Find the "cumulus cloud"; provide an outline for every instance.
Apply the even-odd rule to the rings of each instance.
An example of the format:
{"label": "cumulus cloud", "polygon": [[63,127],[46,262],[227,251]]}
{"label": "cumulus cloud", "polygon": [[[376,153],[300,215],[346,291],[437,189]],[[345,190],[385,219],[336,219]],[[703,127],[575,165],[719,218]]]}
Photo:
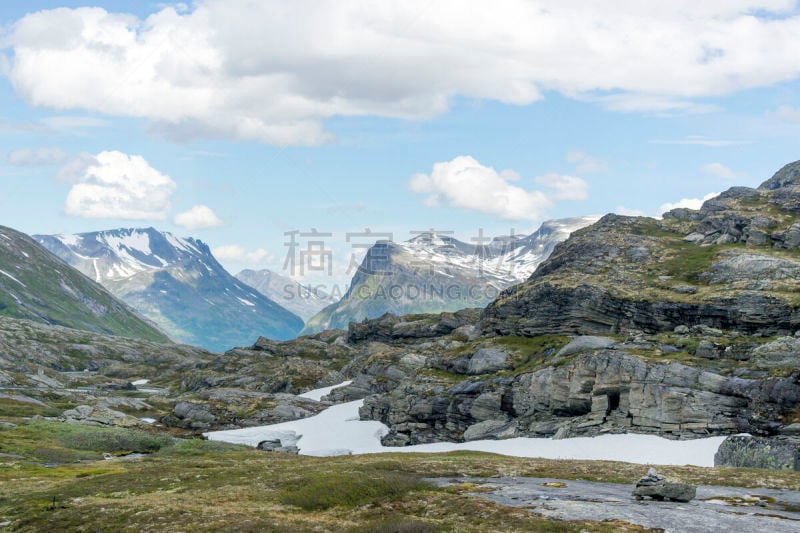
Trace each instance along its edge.
{"label": "cumulus cloud", "polygon": [[552,173],[537,177],[534,181],[548,188],[552,189],[552,197],[556,199],[571,200],[585,200],[588,196],[588,185],[582,178]]}
{"label": "cumulus cloud", "polygon": [[187,211],[176,214],[173,220],[175,224],[189,230],[207,229],[208,228],[219,227],[223,225],[223,221],[219,219],[212,209],[204,205],[196,205]]}
{"label": "cumulus cloud", "polygon": [[735,172],[728,167],[720,163],[716,162],[703,165],[702,170],[706,173],[714,176],[723,178],[731,180],[735,179],[739,176]]}
{"label": "cumulus cloud", "polygon": [[520,176],[511,170],[498,171],[482,164],[470,156],[458,156],[451,161],[435,163],[430,174],[416,174],[410,179],[409,186],[413,192],[426,195],[424,202],[427,206],[433,207],[444,204],[459,208],[472,210],[506,219],[516,219],[539,220],[554,204],[553,199],[568,199],[573,200],[586,198],[587,184],[579,178],[554,174],[549,174],[536,178],[537,182],[552,190],[551,195],[539,190],[528,190],[513,183],[520,181]]}
{"label": "cumulus cloud", "polygon": [[30,13],[15,23],[7,41],[13,52],[7,72],[16,92],[33,105],[146,118],[159,131],[182,141],[196,137],[222,137],[278,144],[317,144],[331,139],[322,122],[333,116],[371,115],[409,119],[429,117],[446,111],[456,95],[525,106],[541,98],[544,91],[553,91],[620,111],[697,112],[715,107],[707,99],[741,90],[772,85],[800,78],[795,44],[800,30],[800,15],[794,0],[678,0],[667,2],[544,0],[498,0],[494,2],[410,0],[390,3],[361,0],[282,1],[206,0],[186,9],[168,6],[144,19],[96,8],[58,9]]}
{"label": "cumulus cloud", "polygon": [[255,265],[263,265],[275,259],[268,251],[262,248],[258,248],[254,250],[247,250],[243,247],[236,244],[230,245],[223,245],[212,249],[212,253],[219,261]]}
{"label": "cumulus cloud", "polygon": [[565,158],[567,162],[574,164],[577,172],[583,174],[599,172],[605,171],[607,168],[607,163],[603,160],[590,155],[581,151],[571,151],[567,153]]}
{"label": "cumulus cloud", "polygon": [[102,151],[94,157],[75,160],[75,168],[68,169],[71,175],[64,177],[74,182],[67,196],[65,210],[67,215],[90,218],[143,219],[164,220],[171,207],[170,198],[176,186],[172,179],[150,166],[142,156],[130,155],[117,151]]}
{"label": "cumulus cloud", "polygon": [[70,159],[70,155],[62,149],[53,147],[43,147],[41,148],[25,148],[12,151],[8,154],[7,159],[8,163],[17,166],[42,166],[63,165]]}
{"label": "cumulus cloud", "polygon": [[704,202],[720,194],[716,192],[712,192],[701,198],[685,198],[673,203],[665,203],[660,206],[658,212],[659,216],[668,211],[678,208],[687,208],[695,210],[700,209],[700,208]]}

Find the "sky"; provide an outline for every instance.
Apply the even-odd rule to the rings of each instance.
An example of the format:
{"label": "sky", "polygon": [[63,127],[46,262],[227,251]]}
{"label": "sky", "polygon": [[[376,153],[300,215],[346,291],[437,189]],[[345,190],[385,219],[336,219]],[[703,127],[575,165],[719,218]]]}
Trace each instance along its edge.
{"label": "sky", "polygon": [[476,236],[530,233],[546,219],[609,213],[655,216],[673,206],[698,207],[702,199],[736,185],[757,186],[785,164],[800,159],[800,4],[793,0],[677,0],[660,2],[571,0],[409,0],[381,3],[362,0],[277,1],[209,0],[186,3],[122,1],[90,3],[31,0],[0,2],[0,223],[30,234],[76,233],[124,227],[151,227],[203,240],[230,271],[264,267],[289,275],[292,255],[321,241],[330,258],[303,271],[308,280],[346,283],[373,233],[403,241],[423,230],[447,231],[467,243]]}

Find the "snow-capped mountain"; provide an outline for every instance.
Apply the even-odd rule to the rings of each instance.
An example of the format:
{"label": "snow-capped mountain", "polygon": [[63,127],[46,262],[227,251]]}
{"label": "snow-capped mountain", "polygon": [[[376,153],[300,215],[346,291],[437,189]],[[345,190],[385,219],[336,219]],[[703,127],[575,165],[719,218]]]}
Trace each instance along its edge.
{"label": "snow-capped mountain", "polygon": [[260,335],[278,339],[292,338],[304,326],[301,319],[262,294],[233,277],[220,265],[203,242],[192,238],[182,238],[150,228],[130,228],[71,235],[33,236],[49,250],[106,288],[154,322],[176,340],[217,351],[251,343]]}
{"label": "snow-capped mountain", "polygon": [[378,317],[389,311],[399,315],[413,313],[453,311],[468,307],[483,307],[503,289],[527,279],[541,263],[549,256],[556,244],[565,240],[574,231],[598,221],[598,216],[584,216],[544,222],[536,232],[526,236],[508,236],[496,238],[485,244],[467,244],[451,237],[433,233],[424,233],[404,242],[379,241],[369,249],[347,292],[340,301],[330,305],[307,321],[303,334],[334,328],[345,328],[349,322]]}
{"label": "snow-capped mountain", "polygon": [[245,269],[235,275],[238,280],[254,288],[264,295],[303,319],[307,320],[335,301],[335,300],[319,288],[304,286],[291,278],[266,269],[258,270]]}

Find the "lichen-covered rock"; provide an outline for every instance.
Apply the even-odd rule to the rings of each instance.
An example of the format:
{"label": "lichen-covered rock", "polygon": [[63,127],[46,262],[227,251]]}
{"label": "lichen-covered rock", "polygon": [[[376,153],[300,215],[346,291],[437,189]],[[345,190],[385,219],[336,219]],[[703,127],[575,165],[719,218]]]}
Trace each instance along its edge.
{"label": "lichen-covered rock", "polygon": [[66,422],[98,426],[131,427],[142,426],[146,424],[137,418],[136,418],[106,407],[82,405],[63,412],[60,418]]}
{"label": "lichen-covered rock", "polygon": [[515,421],[501,420],[487,420],[471,425],[464,433],[464,441],[504,439],[516,436],[517,424]]}
{"label": "lichen-covered rock", "polygon": [[580,336],[575,338],[557,352],[556,356],[565,356],[590,350],[594,350],[606,348],[613,346],[617,341],[611,338],[606,337],[590,336]]}
{"label": "lichen-covered rock", "polygon": [[798,453],[798,442],[793,440],[779,440],[775,438],[764,438],[747,435],[735,435],[727,438],[720,446],[715,456],[715,466],[758,468],[776,470],[800,470],[800,453]]}
{"label": "lichen-covered rock", "polygon": [[769,368],[776,367],[788,367],[792,368],[800,366],[800,338],[785,336],[757,347],[753,351],[754,361],[761,366]]}

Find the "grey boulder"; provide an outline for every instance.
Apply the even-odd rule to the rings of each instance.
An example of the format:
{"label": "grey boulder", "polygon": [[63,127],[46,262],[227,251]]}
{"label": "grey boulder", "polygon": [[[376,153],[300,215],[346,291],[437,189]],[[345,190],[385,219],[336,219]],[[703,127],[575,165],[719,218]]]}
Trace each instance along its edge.
{"label": "grey boulder", "polygon": [[755,437],[748,435],[734,435],[725,439],[716,453],[714,462],[715,466],[757,468],[775,470],[798,470],[800,466],[800,456],[796,442],[767,438]]}

